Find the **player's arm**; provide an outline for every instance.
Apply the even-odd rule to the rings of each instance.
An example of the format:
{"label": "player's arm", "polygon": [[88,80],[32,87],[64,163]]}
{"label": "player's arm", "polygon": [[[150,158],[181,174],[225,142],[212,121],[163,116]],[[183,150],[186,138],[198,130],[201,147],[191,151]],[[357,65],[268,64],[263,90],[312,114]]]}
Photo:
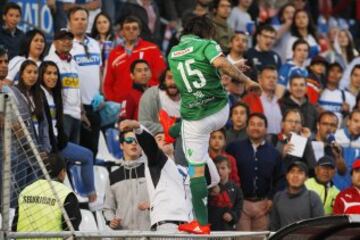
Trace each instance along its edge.
{"label": "player's arm", "polygon": [[234,79],[246,85],[248,89],[250,88],[259,87],[257,83],[253,81],[243,73],[235,66],[228,61],[223,55],[220,55],[213,60],[212,63],[213,66],[229,76]]}

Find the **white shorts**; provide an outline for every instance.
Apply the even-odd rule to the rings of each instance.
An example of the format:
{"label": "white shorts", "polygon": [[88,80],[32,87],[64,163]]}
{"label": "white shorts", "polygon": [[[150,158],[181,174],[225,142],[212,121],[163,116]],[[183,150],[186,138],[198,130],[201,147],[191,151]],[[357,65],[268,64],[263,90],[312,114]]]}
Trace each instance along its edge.
{"label": "white shorts", "polygon": [[199,120],[190,121],[186,120],[182,120],[182,132],[183,148],[185,156],[189,164],[198,165],[206,163],[210,157],[209,156],[208,151],[210,135],[213,131],[220,129],[225,125],[229,117],[229,103],[224,108],[217,112],[211,115]]}

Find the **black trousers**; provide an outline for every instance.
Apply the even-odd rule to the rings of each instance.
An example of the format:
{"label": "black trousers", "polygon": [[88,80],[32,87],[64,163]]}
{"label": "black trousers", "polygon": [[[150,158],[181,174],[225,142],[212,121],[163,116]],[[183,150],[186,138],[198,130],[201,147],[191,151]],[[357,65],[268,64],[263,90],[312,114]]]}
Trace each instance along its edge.
{"label": "black trousers", "polygon": [[83,122],[81,126],[80,141],[80,145],[89,149],[93,152],[94,156],[94,160],[95,159],[98,151],[98,145],[100,129],[100,125],[101,121],[99,113],[94,111],[91,105],[83,105],[86,112],[86,115],[89,120],[91,124],[91,128],[87,127]]}

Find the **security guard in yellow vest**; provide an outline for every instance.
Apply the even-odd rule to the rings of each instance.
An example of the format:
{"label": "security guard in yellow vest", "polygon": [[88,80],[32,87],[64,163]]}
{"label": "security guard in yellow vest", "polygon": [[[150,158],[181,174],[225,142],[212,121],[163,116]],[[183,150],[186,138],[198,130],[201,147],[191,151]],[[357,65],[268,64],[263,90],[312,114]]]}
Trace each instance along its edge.
{"label": "security guard in yellow vest", "polygon": [[[38,180],[24,188],[21,192],[18,199],[18,205],[13,223],[13,230],[20,232],[57,232],[69,229],[64,219],[63,215],[49,184],[46,179],[38,179]],[[78,227],[81,221],[81,215],[78,201],[72,190],[63,184],[66,175],[65,164],[63,158],[56,154],[51,154],[44,161],[50,176],[53,180],[52,183],[59,197],[61,203],[64,207],[70,219],[75,230],[78,230]]]}
{"label": "security guard in yellow vest", "polygon": [[331,181],[335,174],[335,166],[334,159],[329,156],[325,156],[320,158],[315,168],[315,177],[308,179],[305,183],[307,189],[316,192],[320,197],[324,206],[324,210],[326,215],[331,215],[333,211],[333,205],[336,197],[339,192],[339,190],[333,185]]}

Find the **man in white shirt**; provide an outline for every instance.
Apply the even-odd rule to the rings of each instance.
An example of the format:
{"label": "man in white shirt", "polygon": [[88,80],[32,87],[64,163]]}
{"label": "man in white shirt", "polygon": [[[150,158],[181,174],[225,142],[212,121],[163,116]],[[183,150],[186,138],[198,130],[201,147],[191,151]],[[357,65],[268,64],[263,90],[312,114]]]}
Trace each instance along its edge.
{"label": "man in white shirt", "polygon": [[45,60],[53,61],[58,65],[60,73],[60,78],[62,82],[62,89],[64,116],[64,130],[70,141],[74,143],[79,143],[80,138],[81,114],[81,104],[80,85],[80,81],[78,71],[78,66],[70,53],[71,48],[72,50],[74,36],[70,31],[69,33],[65,28],[54,34],[54,50],[49,52],[48,56],[46,56]]}
{"label": "man in white shirt", "polygon": [[94,156],[96,156],[97,152],[100,127],[100,117],[98,112],[94,112],[91,103],[95,95],[99,94],[100,86],[100,68],[102,64],[101,59],[101,51],[97,41],[87,36],[86,35],[86,30],[88,25],[89,13],[84,7],[76,6],[69,10],[68,17],[68,22],[69,28],[74,37],[74,42],[70,53],[78,65],[78,70],[80,81],[81,99],[86,116],[89,121],[83,123],[80,136],[80,144],[93,152]]}

